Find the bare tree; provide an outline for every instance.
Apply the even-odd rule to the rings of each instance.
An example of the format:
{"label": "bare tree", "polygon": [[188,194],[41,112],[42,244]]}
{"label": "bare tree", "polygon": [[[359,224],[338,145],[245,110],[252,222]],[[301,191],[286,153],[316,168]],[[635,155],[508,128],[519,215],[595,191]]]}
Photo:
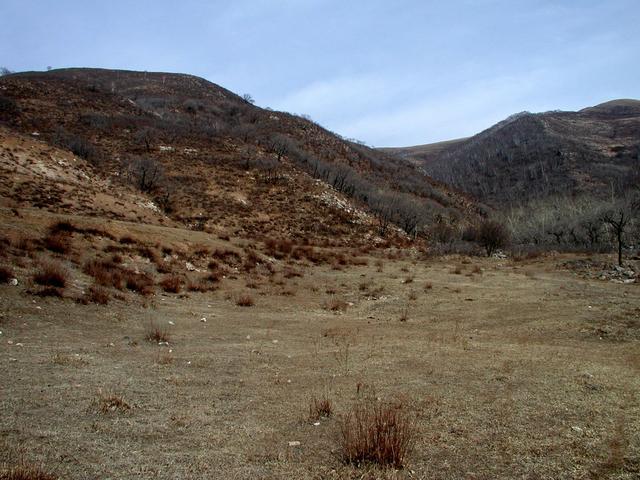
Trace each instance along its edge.
{"label": "bare tree", "polygon": [[142,158],[134,158],[130,164],[130,173],[133,181],[140,191],[147,193],[152,191],[157,187],[163,176],[163,170],[161,165],[154,159],[144,157]]}
{"label": "bare tree", "polygon": [[481,246],[485,248],[487,256],[491,256],[495,251],[506,246],[509,241],[509,234],[504,225],[494,220],[487,219],[481,223],[478,229],[478,241]]}
{"label": "bare tree", "polygon": [[276,159],[279,163],[284,155],[285,156],[289,151],[291,144],[291,140],[285,136],[277,134],[270,139],[268,144],[268,148],[270,152],[276,154]]}
{"label": "bare tree", "polygon": [[248,103],[253,104],[255,103],[255,101],[251,94],[247,93],[246,93],[242,95],[243,100]]}
{"label": "bare tree", "polygon": [[134,135],[134,140],[136,143],[144,146],[147,152],[150,152],[152,144],[155,140],[156,136],[156,132],[152,128],[144,127],[136,132]]}
{"label": "bare tree", "polygon": [[631,221],[631,215],[626,209],[621,206],[617,208],[609,211],[603,214],[602,221],[609,226],[616,240],[618,255],[618,265],[623,266],[622,256],[622,252],[625,245],[625,236]]}

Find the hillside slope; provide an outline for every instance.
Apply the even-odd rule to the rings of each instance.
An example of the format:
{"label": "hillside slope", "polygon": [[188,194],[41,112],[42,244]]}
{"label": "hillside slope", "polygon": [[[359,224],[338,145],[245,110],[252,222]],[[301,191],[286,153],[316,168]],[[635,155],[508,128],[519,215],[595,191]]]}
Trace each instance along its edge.
{"label": "hillside slope", "polygon": [[[364,146],[348,142],[307,119],[285,113],[261,109],[218,85],[190,75],[89,69],[68,69],[45,72],[28,72],[0,77],[0,122],[6,134],[31,135],[46,144],[82,157],[100,179],[110,184],[112,189],[142,196],[163,214],[159,218],[141,216],[139,221],[156,222],[162,217],[195,229],[207,229],[241,237],[282,236],[300,241],[310,238],[348,243],[367,241],[379,231],[380,215],[385,216],[389,197],[394,195],[393,204],[407,209],[395,208],[392,220],[411,234],[417,223],[428,224],[435,214],[464,218],[477,216],[477,207],[467,197],[424,175],[416,166]],[[33,206],[65,210],[65,202],[52,201]],[[26,201],[15,191],[5,193],[12,202]]]}
{"label": "hillside slope", "polygon": [[[554,111],[536,114],[525,112],[517,114],[466,140],[446,145],[428,159],[422,158],[420,163],[428,174],[495,206],[521,203],[557,195],[593,195],[600,197],[616,192],[622,192],[636,184],[638,178],[640,147],[640,100],[615,100],[575,112]],[[412,153],[416,147],[410,147],[404,151]]]}

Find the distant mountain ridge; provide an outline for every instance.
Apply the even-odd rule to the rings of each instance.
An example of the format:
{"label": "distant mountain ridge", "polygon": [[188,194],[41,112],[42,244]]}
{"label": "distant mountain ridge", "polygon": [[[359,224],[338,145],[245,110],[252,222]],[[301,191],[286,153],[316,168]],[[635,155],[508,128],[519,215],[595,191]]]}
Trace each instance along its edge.
{"label": "distant mountain ridge", "polygon": [[391,153],[421,166],[427,174],[494,206],[509,205],[556,195],[610,195],[611,191],[622,192],[636,184],[640,170],[640,101],[631,99],[618,99],[583,109],[577,112],[559,111],[536,113],[523,112],[513,115],[480,133],[469,138],[425,146],[392,149]]}

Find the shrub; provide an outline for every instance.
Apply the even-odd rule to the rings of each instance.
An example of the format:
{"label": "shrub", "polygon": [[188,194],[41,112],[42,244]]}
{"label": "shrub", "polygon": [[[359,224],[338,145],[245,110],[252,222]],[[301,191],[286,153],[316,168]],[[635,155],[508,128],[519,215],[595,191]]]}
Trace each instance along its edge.
{"label": "shrub", "polygon": [[255,303],[254,299],[249,295],[247,294],[246,294],[239,296],[236,302],[237,307],[238,306],[245,307],[250,307],[254,305]]}
{"label": "shrub", "polygon": [[14,278],[14,274],[13,270],[9,267],[4,266],[0,266],[0,283],[4,283],[8,282],[11,278]]}
{"label": "shrub", "polygon": [[115,412],[124,412],[129,411],[131,407],[122,396],[114,393],[105,394],[99,393],[97,402],[98,404],[99,411],[104,414]]}
{"label": "shrub", "polygon": [[60,233],[61,232],[72,233],[80,231],[80,229],[68,221],[58,221],[51,224],[48,229],[50,234]]}
{"label": "shrub", "polygon": [[506,227],[502,224],[493,220],[484,220],[477,229],[477,242],[486,250],[487,256],[491,256],[495,251],[506,246],[509,242],[509,233]]}
{"label": "shrub", "polygon": [[350,411],[343,418],[340,425],[340,436],[343,462],[358,465],[371,463],[398,468],[402,468],[410,451],[414,438],[414,425],[402,405],[390,404],[375,402],[361,402],[354,405]]}
{"label": "shrub", "polygon": [[36,284],[45,286],[61,288],[65,288],[68,280],[68,274],[65,268],[61,264],[54,262],[43,262],[40,266],[38,271],[34,274],[33,279]]}
{"label": "shrub", "polygon": [[94,259],[86,262],[83,268],[84,273],[94,278],[94,279],[97,284],[102,286],[111,287],[122,290],[125,284],[121,268],[109,261],[102,261]]}
{"label": "shrub", "polygon": [[170,337],[169,333],[167,329],[152,321],[148,326],[145,338],[150,341],[157,342],[169,342]]}
{"label": "shrub", "polygon": [[125,273],[125,284],[128,289],[136,292],[142,295],[151,295],[153,292],[153,287],[154,281],[145,273],[136,273],[130,270],[123,270]]}
{"label": "shrub", "polygon": [[332,298],[325,302],[324,307],[326,310],[335,311],[333,312],[342,311],[346,311],[346,310],[348,306],[347,302],[341,299],[336,298]]}
{"label": "shrub", "polygon": [[93,303],[101,305],[105,305],[108,304],[110,297],[109,291],[102,287],[98,286],[91,286],[88,290],[85,295],[86,301],[89,303]]}
{"label": "shrub", "polygon": [[309,409],[310,413],[309,417],[313,420],[317,420],[322,417],[326,418],[330,417],[333,413],[333,404],[330,398],[326,394],[319,398],[315,397],[311,397]]}
{"label": "shrub", "polygon": [[181,290],[183,284],[183,280],[181,276],[177,275],[170,275],[165,277],[161,280],[160,285],[165,292],[174,293],[179,293]]}
{"label": "shrub", "polygon": [[51,233],[46,237],[43,242],[45,247],[49,250],[56,253],[63,254],[68,253],[71,248],[71,243],[72,241],[70,233],[60,231],[59,232]]}

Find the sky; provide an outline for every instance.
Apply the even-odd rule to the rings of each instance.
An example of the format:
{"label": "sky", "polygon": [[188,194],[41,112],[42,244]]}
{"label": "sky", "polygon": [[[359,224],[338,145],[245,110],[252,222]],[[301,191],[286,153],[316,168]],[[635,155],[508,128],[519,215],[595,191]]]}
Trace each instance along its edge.
{"label": "sky", "polygon": [[201,76],[239,94],[250,93],[259,106],[306,115],[333,132],[377,146],[405,146],[429,143],[472,135],[519,111],[575,110],[616,98],[640,98],[640,0],[350,0],[237,0],[233,1],[161,0],[0,0],[0,65],[15,71],[70,67],[95,67],[188,73]]}

